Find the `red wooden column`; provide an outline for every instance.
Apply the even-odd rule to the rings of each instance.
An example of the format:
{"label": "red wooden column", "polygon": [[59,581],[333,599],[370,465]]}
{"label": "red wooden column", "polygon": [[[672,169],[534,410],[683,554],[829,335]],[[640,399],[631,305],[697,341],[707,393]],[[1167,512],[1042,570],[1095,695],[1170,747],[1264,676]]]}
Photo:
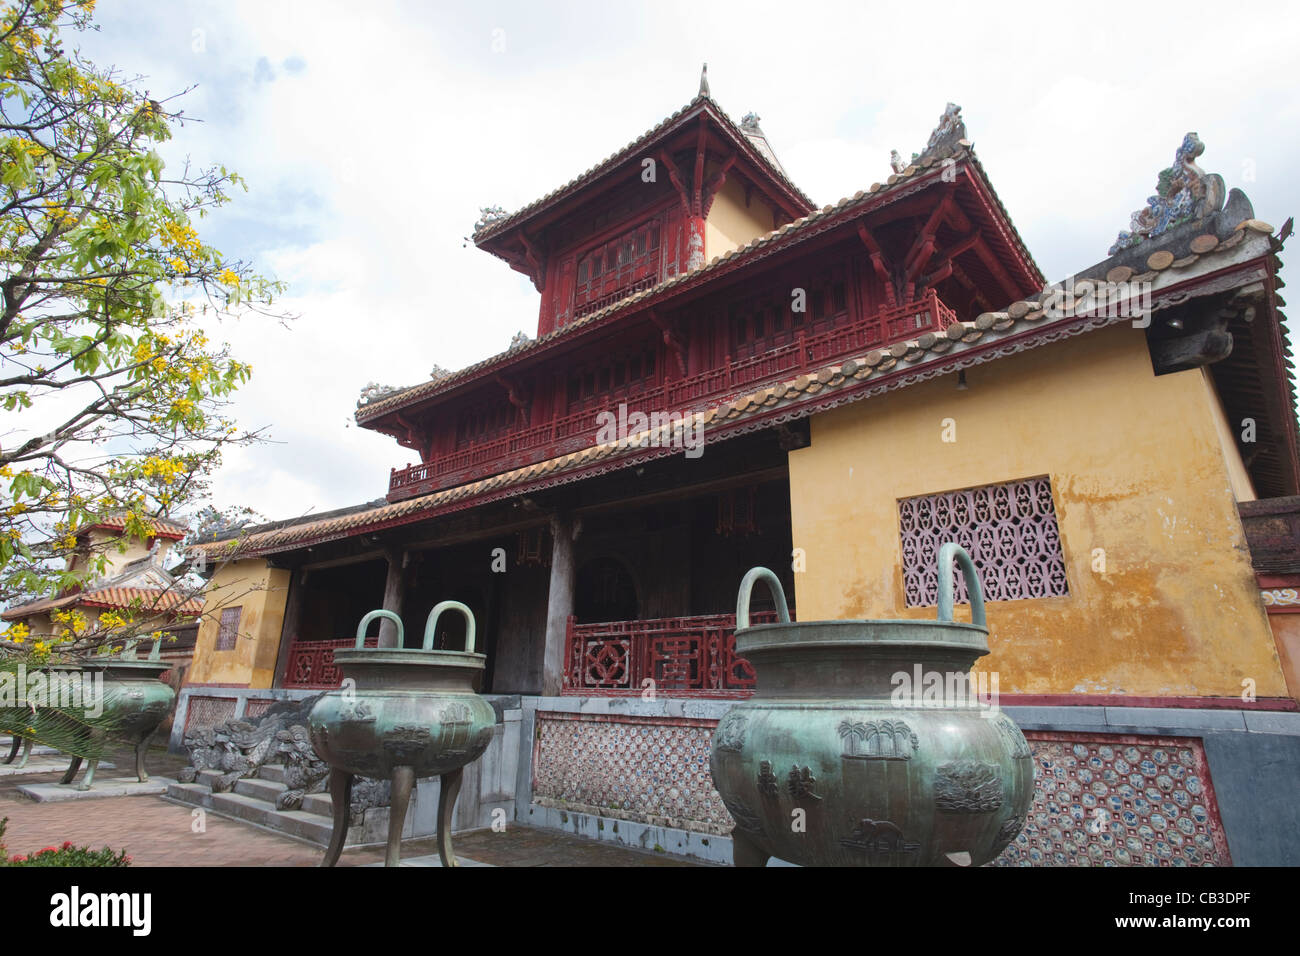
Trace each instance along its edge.
{"label": "red wooden column", "polygon": [[548,598],[543,666],[542,695],[557,696],[562,692],[566,662],[565,657],[569,618],[574,608],[575,571],[574,540],[576,535],[574,521],[568,515],[556,515],[551,518],[552,548],[551,569]]}

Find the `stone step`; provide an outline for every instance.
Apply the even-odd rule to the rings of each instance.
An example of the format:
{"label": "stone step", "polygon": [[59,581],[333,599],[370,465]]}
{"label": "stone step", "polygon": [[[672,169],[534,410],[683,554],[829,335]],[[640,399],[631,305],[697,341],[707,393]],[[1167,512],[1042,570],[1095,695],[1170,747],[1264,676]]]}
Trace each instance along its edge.
{"label": "stone step", "polygon": [[[215,811],[324,846],[328,843],[331,833],[331,822],[317,815],[302,811],[276,811],[273,805],[263,800],[237,793],[225,793],[211,795],[211,807]],[[347,845],[360,842],[360,828],[351,828]]]}
{"label": "stone step", "polygon": [[289,788],[284,784],[275,781],[244,777],[235,783],[234,792],[239,794],[264,800],[274,805],[278,796]]}
{"label": "stone step", "polygon": [[[167,787],[166,796],[180,803],[207,809],[217,813],[300,838],[321,846],[328,844],[332,829],[332,811],[328,794],[310,796],[315,812],[307,810],[281,811],[275,809],[274,798],[264,799],[260,794],[271,793],[270,787],[275,787],[278,794],[285,786],[277,782],[244,779],[237,783],[235,792],[213,793],[209,787],[199,783],[172,783]],[[345,846],[370,845],[382,842],[386,837],[387,813],[371,811],[362,825],[350,827]]]}
{"label": "stone step", "polygon": [[265,764],[257,769],[257,776],[259,779],[281,783],[285,783],[285,768],[281,765]]}
{"label": "stone step", "polygon": [[333,814],[333,804],[331,795],[327,792],[305,795],[302,802],[302,810],[325,817],[332,820]]}

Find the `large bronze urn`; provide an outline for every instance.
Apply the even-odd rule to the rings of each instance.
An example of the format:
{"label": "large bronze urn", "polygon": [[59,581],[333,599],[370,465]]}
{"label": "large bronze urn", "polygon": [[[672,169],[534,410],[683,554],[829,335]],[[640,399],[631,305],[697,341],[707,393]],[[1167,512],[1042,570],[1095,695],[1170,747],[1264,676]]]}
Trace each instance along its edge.
{"label": "large bronze urn", "polygon": [[[128,743],[135,751],[136,774],[139,782],[148,782],[149,776],[144,764],[150,738],[170,711],[175,700],[175,691],[160,678],[174,666],[160,658],[161,640],[155,638],[148,659],[137,659],[137,640],[128,640],[121,654],[89,657],[81,664],[64,670],[80,670],[83,687],[102,678],[101,695],[108,736]],[[77,790],[91,790],[100,759],[93,757]],[[82,762],[82,757],[74,756],[60,783],[71,784]],[[100,730],[91,730],[92,734],[101,734]]]}
{"label": "large bronze urn", "polygon": [[[712,779],[736,823],[733,833],[735,865],[762,866],[772,857],[804,865],[906,866],[980,865],[994,859],[1022,829],[1033,793],[1033,769],[1029,747],[1017,725],[974,691],[969,669],[988,649],[982,593],[972,560],[956,543],[940,548],[937,620],[863,620],[791,623],[781,583],[770,570],[755,567],[743,580],[738,597],[736,651],[756,668],[756,694],[728,710],[714,732],[711,756]],[[750,591],[760,579],[769,585],[778,608],[778,623],[749,626]],[[953,559],[961,564],[972,609],[972,624],[953,621]]]}
{"label": "large bronze urn", "polygon": [[[433,608],[427,620],[422,650],[402,648],[403,630],[399,616],[383,609],[366,613],[357,628],[355,648],[335,651],[334,659],[344,674],[345,686],[322,696],[308,716],[314,750],[331,767],[330,790],[333,806],[333,832],[322,865],[333,866],[339,858],[347,833],[352,782],[355,775],[391,780],[390,817],[385,866],[398,866],[402,829],[416,778],[438,775],[441,779],[437,819],[439,853],[444,866],[457,866],[451,844],[451,815],[460,790],[463,768],[483,754],[492,738],[496,715],[491,705],[473,690],[473,678],[484,669],[485,655],[475,653],[475,622],[468,606],[446,600]],[[466,646],[464,652],[432,649],[438,617],[448,609],[461,613],[466,618]],[[398,648],[363,648],[366,627],[380,617],[396,623]]]}

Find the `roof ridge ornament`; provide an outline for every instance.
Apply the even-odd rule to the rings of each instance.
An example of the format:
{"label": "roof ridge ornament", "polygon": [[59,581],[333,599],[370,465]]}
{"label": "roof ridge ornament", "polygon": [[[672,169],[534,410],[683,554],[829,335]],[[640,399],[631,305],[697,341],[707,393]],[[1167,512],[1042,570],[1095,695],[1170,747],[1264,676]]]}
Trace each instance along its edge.
{"label": "roof ridge ornament", "polygon": [[479,219],[474,226],[474,233],[476,234],[505,219],[509,218],[509,214],[504,209],[498,205],[493,205],[485,207],[480,207],[480,215]]}
{"label": "roof ridge ornament", "polygon": [[358,408],[364,407],[403,390],[399,387],[378,384],[370,381],[361,391],[357,403]]}
{"label": "roof ridge ornament", "polygon": [[712,98],[707,78],[707,62],[705,62],[702,69],[700,79],[699,91],[698,95]]}
{"label": "roof ridge ornament", "polygon": [[962,115],[960,105],[948,101],[936,127],[932,132],[923,151],[912,155],[910,163],[903,160],[897,150],[891,151],[890,166],[897,175],[903,173],[908,166],[918,164],[920,160],[947,147],[954,147],[968,136]]}
{"label": "roof ridge ornament", "polygon": [[1205,147],[1195,132],[1188,132],[1176,152],[1174,163],[1158,174],[1156,195],[1148,197],[1146,206],[1132,213],[1129,230],[1121,231],[1107,253],[1112,256],[1123,250],[1161,235],[1173,227],[1189,221],[1202,219],[1224,207],[1225,189],[1223,178],[1217,174],[1207,174],[1194,162],[1204,151]]}

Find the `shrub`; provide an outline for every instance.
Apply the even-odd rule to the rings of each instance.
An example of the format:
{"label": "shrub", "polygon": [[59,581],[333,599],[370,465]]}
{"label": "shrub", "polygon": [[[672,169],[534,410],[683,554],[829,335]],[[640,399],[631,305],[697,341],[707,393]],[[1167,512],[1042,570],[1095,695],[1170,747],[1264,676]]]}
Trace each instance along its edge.
{"label": "shrub", "polygon": [[0,866],[81,867],[126,867],[131,862],[125,851],[115,851],[108,847],[93,851],[87,846],[77,847],[70,841],[66,841],[59,847],[46,847],[29,855],[8,856],[4,841],[4,836],[7,819],[3,817],[0,821]]}

